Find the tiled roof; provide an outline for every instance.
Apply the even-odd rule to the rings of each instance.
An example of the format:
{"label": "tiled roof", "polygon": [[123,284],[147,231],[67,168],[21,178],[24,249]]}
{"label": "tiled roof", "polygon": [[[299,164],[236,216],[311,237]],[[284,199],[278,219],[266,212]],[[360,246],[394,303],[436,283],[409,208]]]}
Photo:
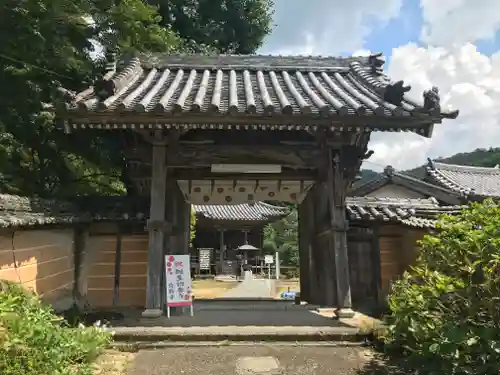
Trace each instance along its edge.
{"label": "tiled roof", "polygon": [[[226,124],[223,116],[259,118],[266,118],[266,124],[273,124],[273,119],[296,117],[306,124],[308,120],[328,119],[347,116],[390,117],[407,123],[414,118],[416,126],[405,129],[420,132],[423,123],[427,126],[444,118],[456,118],[458,111],[450,112],[442,111],[438,108],[427,107],[404,96],[410,87],[404,87],[403,82],[391,82],[381,69],[383,62],[380,56],[339,58],[327,57],[239,56],[162,56],[149,54],[129,59],[117,68],[113,68],[91,88],[73,96],[65,114],[73,123],[73,127],[122,128],[123,124],[112,124],[105,120],[105,116],[113,113],[124,114],[140,114],[142,119],[128,127],[143,127],[151,113],[157,122],[151,120],[151,127],[173,124],[195,128],[209,124],[234,128],[237,122]],[[382,125],[378,122],[376,130],[395,131],[406,126],[392,124]],[[92,114],[100,121],[93,123]]]}
{"label": "tiled roof", "polygon": [[347,215],[349,220],[354,221],[376,221],[384,223],[397,223],[407,225],[412,227],[431,228],[435,226],[436,220],[441,214],[457,214],[461,208],[460,206],[440,206],[434,198],[424,199],[380,198],[374,197],[349,197],[347,200]]}
{"label": "tiled roof", "polygon": [[286,207],[281,207],[275,206],[261,202],[255,202],[255,204],[216,205],[193,205],[194,208],[197,214],[202,215],[208,219],[219,220],[237,220],[260,221],[264,221],[281,218],[288,215],[291,211]]}
{"label": "tiled roof", "polygon": [[78,211],[75,206],[70,203],[53,200],[23,197],[12,195],[0,194],[0,228],[19,227],[25,227],[54,224],[72,224],[80,222],[89,222],[91,217]]}
{"label": "tiled roof", "polygon": [[428,197],[433,197],[444,203],[454,205],[460,203],[461,194],[440,186],[426,182],[422,180],[404,173],[396,171],[392,166],[387,166],[382,173],[380,173],[372,179],[361,183],[354,183],[348,194],[351,196],[364,196],[373,192],[389,184],[401,186],[414,191]]}
{"label": "tiled roof", "polygon": [[436,162],[429,160],[427,168],[427,173],[431,181],[436,183],[452,191],[458,192],[466,196],[493,197],[500,197],[500,170],[499,166],[491,168],[466,166],[448,164]]}
{"label": "tiled roof", "polygon": [[[147,198],[141,197],[132,197],[121,196],[109,197],[103,196],[101,197],[80,197],[75,199],[81,209],[89,211],[92,216],[95,220],[136,220],[141,221],[146,220],[149,214],[149,202]],[[198,215],[213,220],[237,220],[260,221],[266,221],[280,218],[289,214],[289,208],[275,206],[261,202],[255,202],[255,204],[213,205],[192,205]]]}
{"label": "tiled roof", "polygon": [[[145,199],[131,199],[127,197],[84,197],[76,199],[73,203],[6,195],[0,195],[0,228],[39,226],[53,224],[64,224],[87,223],[101,221],[144,221],[148,215],[149,206]],[[399,199],[364,197],[349,197],[347,201],[347,211],[348,219],[352,221],[377,221],[383,223],[397,223],[415,227],[432,227],[438,215],[442,213],[454,214],[460,210],[460,206],[450,206],[440,207],[434,199]],[[255,204],[223,205],[194,205],[197,214],[211,220],[233,220],[266,221],[276,220],[289,214],[289,208],[270,205],[263,202],[256,202]]]}

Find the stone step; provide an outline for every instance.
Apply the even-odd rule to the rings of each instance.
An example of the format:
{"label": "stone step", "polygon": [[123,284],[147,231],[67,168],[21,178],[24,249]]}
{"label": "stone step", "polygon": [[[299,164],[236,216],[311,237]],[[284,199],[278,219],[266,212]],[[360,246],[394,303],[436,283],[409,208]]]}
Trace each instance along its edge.
{"label": "stone step", "polygon": [[209,327],[116,327],[112,328],[115,342],[144,343],[159,343],[164,341],[173,342],[193,341],[200,342],[241,341],[292,342],[290,341],[309,342],[329,341],[332,342],[363,342],[366,336],[360,332],[357,328],[321,326],[317,327],[295,326],[285,326],[281,327],[271,326],[213,326]]}

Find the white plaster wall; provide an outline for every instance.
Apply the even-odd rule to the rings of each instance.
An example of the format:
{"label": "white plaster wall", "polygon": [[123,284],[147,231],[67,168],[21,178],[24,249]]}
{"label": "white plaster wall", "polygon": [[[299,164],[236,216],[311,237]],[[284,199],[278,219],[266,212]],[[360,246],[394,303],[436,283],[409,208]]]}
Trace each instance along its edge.
{"label": "white plaster wall", "polygon": [[427,197],[419,193],[398,185],[390,184],[391,185],[386,185],[366,195],[366,196],[382,198],[388,197],[393,198],[427,198]]}

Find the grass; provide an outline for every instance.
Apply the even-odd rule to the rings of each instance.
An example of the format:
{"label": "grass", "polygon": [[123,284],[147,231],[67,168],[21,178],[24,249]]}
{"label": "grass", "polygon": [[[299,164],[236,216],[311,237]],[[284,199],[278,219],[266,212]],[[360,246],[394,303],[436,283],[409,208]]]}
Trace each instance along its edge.
{"label": "grass", "polygon": [[137,353],[117,351],[118,350],[108,350],[100,356],[94,365],[93,375],[123,375],[137,355]]}
{"label": "grass", "polygon": [[289,292],[299,292],[300,290],[300,284],[299,279],[285,279],[281,280],[278,280],[276,284],[276,294],[275,298],[280,298],[280,294],[289,290],[291,291]]}
{"label": "grass", "polygon": [[219,281],[211,279],[206,280],[193,280],[193,294],[196,299],[210,299],[217,298],[221,297],[224,293],[238,285],[238,281]]}

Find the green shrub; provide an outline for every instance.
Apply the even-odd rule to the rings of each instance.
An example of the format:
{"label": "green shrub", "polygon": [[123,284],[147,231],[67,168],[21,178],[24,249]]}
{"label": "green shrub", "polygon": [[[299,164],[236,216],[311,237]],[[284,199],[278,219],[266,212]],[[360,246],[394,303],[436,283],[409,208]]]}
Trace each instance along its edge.
{"label": "green shrub", "polygon": [[43,304],[37,296],[14,283],[4,281],[0,281],[0,375],[70,375],[85,375],[91,373],[90,365],[110,341],[110,334],[97,327],[79,328],[71,328],[55,315],[51,308]]}
{"label": "green shrub", "polygon": [[290,279],[298,278],[300,276],[299,271],[300,270],[295,267],[290,267],[285,269],[284,276],[285,278]]}
{"label": "green shrub", "polygon": [[500,206],[489,199],[483,204],[473,204],[456,217],[441,217],[436,234],[426,236],[421,242],[421,253],[415,267],[394,284],[389,297],[390,314],[388,318],[388,329],[385,336],[385,350],[390,356],[403,358],[402,365],[421,374],[460,374],[500,374]]}

